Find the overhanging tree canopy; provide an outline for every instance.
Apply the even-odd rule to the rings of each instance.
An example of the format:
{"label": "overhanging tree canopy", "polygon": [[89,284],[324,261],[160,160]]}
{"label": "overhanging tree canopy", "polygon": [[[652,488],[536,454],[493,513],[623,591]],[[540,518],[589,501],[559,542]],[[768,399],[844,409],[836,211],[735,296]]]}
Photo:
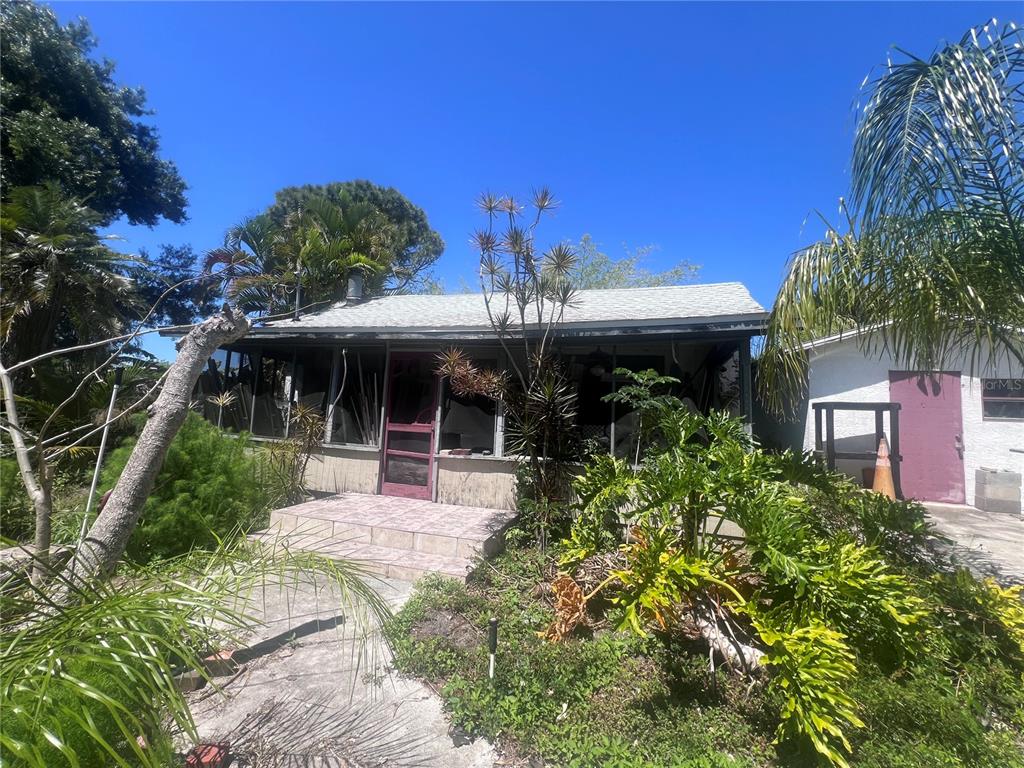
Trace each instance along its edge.
{"label": "overhanging tree canopy", "polygon": [[175,222],[185,221],[185,185],[174,163],[161,159],[157,130],[141,121],[149,114],[143,89],[120,86],[114,80],[114,63],[90,58],[96,42],[85,19],[62,26],[51,9],[28,2],[4,2],[0,8],[0,57],[4,63],[0,75],[0,153],[3,188],[57,182],[71,196],[82,200],[99,215],[102,226],[123,215],[133,224],[153,225],[162,217]]}
{"label": "overhanging tree canopy", "polygon": [[785,411],[806,384],[807,361],[801,345],[810,339],[848,329],[858,329],[857,343],[869,352],[884,344],[901,364],[925,369],[938,368],[954,356],[965,356],[975,368],[1007,356],[1024,365],[1024,62],[1024,35],[1012,24],[1000,29],[994,23],[971,30],[957,43],[946,45],[926,60],[905,53],[865,88],[865,104],[858,121],[852,159],[852,195],[845,232],[829,226],[824,239],[794,255],[772,311],[758,378],[766,403],[777,412]]}
{"label": "overhanging tree canopy", "polygon": [[274,204],[269,207],[266,213],[277,225],[284,225],[289,216],[303,209],[310,200],[323,197],[344,209],[353,206],[370,206],[383,216],[390,228],[389,247],[392,253],[388,271],[382,278],[381,289],[392,291],[407,291],[424,278],[427,270],[437,261],[444,249],[444,242],[440,235],[431,228],[425,212],[393,187],[383,187],[366,180],[355,180],[321,185],[308,185],[284,188],[276,193]]}

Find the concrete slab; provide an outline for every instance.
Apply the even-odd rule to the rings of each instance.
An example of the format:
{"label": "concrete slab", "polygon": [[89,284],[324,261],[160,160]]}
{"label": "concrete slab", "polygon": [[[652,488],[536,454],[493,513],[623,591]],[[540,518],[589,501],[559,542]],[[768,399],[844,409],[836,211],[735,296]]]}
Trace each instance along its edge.
{"label": "concrete slab", "polygon": [[[312,766],[351,768],[374,766],[460,768],[491,768],[497,758],[491,745],[482,739],[464,747],[454,747],[439,697],[420,682],[399,677],[387,670],[390,657],[378,631],[361,638],[335,590],[324,581],[313,584],[270,588],[255,607],[266,623],[236,655],[247,660],[237,675],[219,680],[220,690],[208,688],[187,695],[202,740],[230,742],[239,765]],[[394,611],[405,603],[412,585],[398,581],[375,582]]]}
{"label": "concrete slab", "polygon": [[928,512],[929,521],[935,526],[937,532],[951,540],[949,546],[938,543],[938,547],[960,564],[968,568],[979,577],[992,577],[1004,584],[1024,583],[1024,516],[981,511],[973,507],[929,502],[924,504]]}

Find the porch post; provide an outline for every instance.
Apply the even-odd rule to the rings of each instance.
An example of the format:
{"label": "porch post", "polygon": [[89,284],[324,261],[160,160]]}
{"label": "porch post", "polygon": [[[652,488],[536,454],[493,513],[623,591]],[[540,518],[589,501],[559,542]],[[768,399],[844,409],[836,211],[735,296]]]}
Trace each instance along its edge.
{"label": "porch post", "polygon": [[750,347],[750,337],[742,339],[739,346],[741,414],[747,434],[752,434],[752,418],[753,414],[751,362]]}
{"label": "porch post", "polygon": [[390,341],[385,340],[385,361],[382,386],[381,390],[382,395],[379,413],[380,419],[378,427],[377,443],[378,453],[378,475],[376,489],[376,494],[381,495],[384,475],[386,467],[386,459],[384,451],[385,420],[388,412],[387,403],[390,396],[390,376],[391,352]]}
{"label": "porch post", "polygon": [[[284,438],[288,439],[290,432],[290,421],[292,410],[293,400],[296,396],[297,361],[297,351],[293,349],[291,361],[291,372],[289,384],[288,398],[286,408],[284,430]],[[301,387],[297,395],[301,398]]]}
{"label": "porch post", "polygon": [[[613,400],[611,403],[609,433],[610,442],[609,451],[609,455],[614,457],[615,453],[616,427],[617,403]],[[617,391],[617,387],[615,370],[617,369],[617,345],[612,345],[612,352],[611,390],[613,394]]]}
{"label": "porch post", "polygon": [[252,388],[249,418],[249,433],[254,435],[255,407],[258,387],[262,377],[262,347],[256,349],[255,355],[250,354],[250,363],[252,371]]}
{"label": "porch post", "polygon": [[448,379],[435,373],[437,399],[435,410],[434,430],[431,437],[431,449],[432,453],[431,462],[431,501],[436,503],[438,499],[438,488],[440,445],[440,439],[442,423],[442,412],[443,400]]}
{"label": "porch post", "polygon": [[338,395],[337,390],[339,383],[341,348],[336,346],[332,352],[332,363],[324,429],[324,443],[331,443],[333,435],[333,423],[335,407],[335,402]]}
{"label": "porch post", "polygon": [[[496,404],[496,410],[494,432],[494,448],[491,454],[496,457],[504,457],[505,409],[504,399],[500,398]],[[502,371],[506,371],[508,367],[507,354],[501,349],[498,354],[498,366]]]}
{"label": "porch post", "polygon": [[232,356],[232,350],[228,349],[226,352],[225,361],[223,372],[221,379],[218,383],[220,391],[218,394],[222,394],[228,392],[230,389],[230,367]]}

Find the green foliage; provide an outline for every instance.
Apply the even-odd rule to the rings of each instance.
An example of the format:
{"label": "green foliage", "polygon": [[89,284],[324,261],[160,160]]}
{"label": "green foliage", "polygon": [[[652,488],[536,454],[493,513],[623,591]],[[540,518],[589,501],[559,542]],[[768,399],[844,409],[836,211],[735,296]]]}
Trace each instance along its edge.
{"label": "green foliage", "polygon": [[425,214],[394,189],[377,187],[369,182],[361,181],[314,187],[289,188],[279,191],[276,202],[265,213],[247,219],[228,230],[223,246],[207,253],[203,270],[222,283],[227,294],[245,311],[266,314],[285,312],[294,307],[297,287],[301,285],[300,303],[304,308],[346,298],[348,276],[361,274],[368,294],[409,290],[423,280],[423,273],[440,255],[444,244],[428,224]]}
{"label": "green foliage", "polygon": [[3,116],[1,140],[4,190],[17,186],[57,182],[72,196],[87,200],[104,225],[123,215],[132,224],[155,225],[161,217],[178,223],[185,219],[185,185],[173,163],[160,159],[158,133],[145,119],[149,114],[143,89],[119,86],[114,80],[114,63],[92,57],[96,42],[86,21],[80,20],[61,25],[52,9],[30,2],[4,2],[0,11],[0,55],[4,63],[0,87]]}
{"label": "green foliage", "polygon": [[744,600],[723,578],[726,574],[720,572],[717,576],[712,564],[686,553],[679,547],[679,538],[667,525],[657,529],[647,528],[638,542],[623,547],[628,562],[625,569],[611,571],[608,578],[616,580],[616,592],[611,601],[622,613],[620,628],[630,628],[639,635],[646,636],[645,626],[653,619],[663,629],[667,628],[669,618],[680,606],[688,604],[699,590],[712,586],[719,587],[729,597],[735,597],[741,604]]}
{"label": "green foliage", "polygon": [[13,542],[25,542],[31,539],[34,529],[34,509],[22,482],[16,460],[3,457],[0,461],[0,537]]}
{"label": "green foliage", "polygon": [[265,213],[276,226],[284,225],[289,216],[308,207],[313,199],[322,198],[343,209],[353,206],[373,209],[386,220],[389,231],[389,271],[385,276],[388,289],[403,292],[414,288],[444,251],[444,243],[440,235],[431,228],[425,212],[392,187],[382,187],[365,179],[325,184],[283,188],[275,194],[275,202]]}
{"label": "green foliage", "polygon": [[792,410],[806,386],[808,357],[801,344],[810,339],[856,328],[856,344],[869,356],[888,350],[900,365],[913,370],[940,370],[954,360],[967,360],[974,370],[1008,358],[1024,364],[1024,290],[1024,242],[1019,231],[1024,206],[1024,123],[1020,120],[1024,77],[1024,32],[1012,22],[999,29],[994,21],[940,47],[930,56],[903,54],[889,61],[879,77],[865,82],[857,122],[851,167],[850,209],[843,212],[848,221],[839,227],[826,224],[825,238],[794,255],[772,309],[759,366],[758,386],[769,407],[779,413]]}
{"label": "green foliage", "polygon": [[[246,531],[262,523],[270,505],[276,500],[266,485],[263,462],[246,436],[227,436],[196,414],[191,413],[172,442],[152,493],[146,502],[138,524],[128,544],[127,554],[134,562],[145,563],[155,558],[165,558],[181,554],[194,548],[206,549],[217,546],[218,538],[239,531]],[[123,469],[134,447],[134,440],[130,439],[108,456],[102,475],[103,490],[112,488]]]}
{"label": "green foliage", "polygon": [[1003,588],[992,580],[978,581],[964,568],[950,574],[942,573],[934,575],[930,586],[936,606],[936,618],[941,634],[937,641],[942,647],[942,651],[961,663],[977,658],[992,660],[1009,659],[1024,670],[1024,605],[1021,598],[1022,586]]}
{"label": "green foliage", "polygon": [[[960,659],[971,641],[975,655],[990,647],[989,658],[1003,663],[1016,657],[1022,615],[1017,592],[975,582],[929,584],[925,542],[929,532],[919,505],[898,502],[855,488],[850,482],[817,466],[809,457],[767,454],[755,446],[738,421],[719,414],[704,416],[683,409],[670,397],[656,395],[659,377],[639,375],[620,394],[627,404],[643,409],[651,425],[638,467],[611,458],[595,458],[576,481],[579,509],[563,552],[563,564],[572,567],[590,556],[618,548],[626,558],[626,568],[613,568],[598,589],[633,631],[645,636],[652,626],[663,632],[686,621],[702,623],[712,616],[730,633],[748,631],[769,646],[770,691],[786,694],[779,737],[783,751],[811,749],[835,764],[847,764],[850,727],[859,723],[853,701],[844,697],[843,685],[867,659],[893,671],[934,653]],[[733,522],[745,532],[742,545],[715,536],[722,520]],[[800,675],[818,682],[803,686]],[[958,593],[944,599],[942,588]]]}
{"label": "green foliage", "polygon": [[[859,703],[867,726],[856,735],[856,765],[866,768],[931,768],[935,766],[976,766],[980,768],[999,768],[1024,765],[1024,754],[1005,739],[1014,732],[1004,729],[987,729],[979,717],[978,706],[985,708],[983,715],[987,720],[999,717],[983,697],[966,696],[939,671],[922,670],[921,673],[895,679],[876,674],[863,675],[850,683],[850,693]],[[1012,688],[1020,706],[1023,694],[1019,676]]]}
{"label": "green foliage", "polygon": [[[721,673],[711,685],[702,661],[622,633],[603,632],[592,638],[554,644],[543,641],[537,632],[551,621],[551,609],[537,594],[536,583],[550,565],[550,557],[534,547],[504,554],[465,586],[449,580],[428,578],[418,584],[414,595],[389,626],[389,635],[396,649],[396,664],[401,670],[426,677],[439,685],[455,724],[503,742],[514,738],[519,753],[537,753],[552,766],[584,766],[599,765],[737,768],[762,764],[767,753],[768,731],[749,724],[726,702],[725,690],[743,707],[755,705],[741,695],[742,683]],[[432,617],[453,615],[480,629],[474,642],[458,648],[450,635],[425,637],[422,631]],[[488,616],[499,616],[499,655],[495,683],[488,681],[485,630]]]}
{"label": "green foliage", "polygon": [[[0,459],[0,536],[11,545],[29,543],[33,539],[35,523],[35,513],[33,505],[26,492],[15,459]],[[83,478],[72,466],[65,471],[58,471],[53,479],[52,492],[53,507],[52,526],[53,542],[58,544],[67,543],[78,536],[84,502]]]}
{"label": "green foliage", "polygon": [[[99,766],[164,768],[168,763],[168,729],[194,741],[197,736],[188,705],[173,680],[181,669],[201,669],[200,658],[252,628],[254,600],[265,586],[307,582],[319,575],[335,587],[354,630],[362,632],[388,616],[386,605],[359,577],[359,571],[347,563],[250,544],[244,538],[210,553],[193,553],[155,567],[126,567],[115,582],[96,580],[70,582],[61,575],[45,586],[0,584],[6,600],[0,623],[3,663],[0,667],[0,710],[4,711],[0,750],[12,764],[40,768]],[[141,749],[139,736],[153,748]]]}
{"label": "green foliage", "polygon": [[454,348],[440,357],[437,374],[448,377],[455,394],[480,395],[502,400],[506,418],[506,452],[523,456],[530,473],[527,483],[517,482],[517,508],[536,522],[535,537],[544,547],[552,533],[550,522],[558,518],[568,495],[566,463],[579,457],[582,448],[576,428],[576,392],[562,361],[553,348],[556,327],[577,293],[571,278],[577,257],[573,248],[561,242],[542,251],[538,243],[538,226],[559,205],[548,188],[534,190],[529,216],[524,206],[511,196],[498,197],[485,192],[476,203],[488,222],[471,236],[479,257],[482,297],[491,327],[507,356],[512,372],[499,376],[477,369],[462,351]]}
{"label": "green foliage", "polygon": [[[651,425],[639,465],[595,455],[574,483],[578,500],[570,534],[545,568],[520,549],[485,571],[480,586],[492,615],[503,617],[504,669],[496,686],[483,679],[483,656],[475,646],[456,652],[441,639],[409,647],[402,668],[425,670],[448,681],[444,693],[457,723],[490,736],[512,736],[556,764],[666,765],[721,752],[767,765],[767,733],[774,733],[779,766],[944,765],[987,767],[1024,760],[1020,735],[1024,721],[1021,590],[936,571],[927,549],[928,530],[919,505],[892,501],[862,490],[803,456],[765,454],[736,420],[722,414],[695,415],[653,389],[663,383],[653,376],[638,376],[622,391],[627,405],[645,404]],[[764,678],[755,676],[742,696],[729,692],[731,675],[705,671],[709,654],[734,673],[749,674],[748,662],[763,652]],[[902,722],[887,711],[903,695],[919,704]],[[606,652],[620,659],[622,677],[602,677]],[[912,724],[934,708],[943,732]],[[539,694],[543,689],[570,700],[560,711]],[[489,609],[476,603],[470,623],[483,628]],[[742,540],[719,535],[726,522],[743,529]],[[574,664],[595,653],[591,680]],[[550,582],[554,600],[535,600],[549,591],[530,588],[538,581]],[[723,650],[722,637],[734,649],[745,645],[742,661]],[[638,639],[632,644],[608,629],[616,624]],[[537,636],[567,638],[546,651]],[[573,690],[550,666],[574,673]],[[697,676],[680,669],[688,660],[702,669]],[[732,739],[743,733],[749,749],[736,749]],[[449,594],[435,602],[438,607],[458,602]]]}
{"label": "green foliage", "polygon": [[780,739],[793,738],[799,744],[802,739],[807,739],[816,751],[833,764],[847,767],[844,751],[848,754],[851,748],[844,729],[864,726],[855,710],[855,703],[845,690],[856,671],[853,654],[841,634],[816,620],[804,626],[788,626],[769,614],[753,615],[754,627],[769,650],[764,663],[774,670],[770,685],[784,698],[778,735]]}
{"label": "green foliage", "polygon": [[100,216],[76,199],[65,195],[58,185],[49,182],[44,186],[6,188],[3,210],[2,262],[0,272],[5,288],[0,305],[0,331],[14,348],[6,353],[11,359],[22,360],[53,349],[62,325],[67,325],[78,340],[89,341],[115,335],[124,307],[131,307],[137,300],[133,284],[122,274],[129,258],[112,250],[96,232]]}
{"label": "green foliage", "polygon": [[806,588],[806,600],[799,601],[797,610],[805,620],[820,616],[832,627],[854,639],[860,648],[899,654],[921,650],[924,642],[920,624],[928,613],[925,601],[914,592],[914,585],[906,575],[894,571],[871,550],[855,544],[840,544],[820,542],[807,552],[807,560],[815,564],[809,572]]}
{"label": "green foliage", "polygon": [[578,259],[574,269],[573,282],[581,289],[635,288],[679,285],[694,280],[699,272],[700,267],[684,260],[662,272],[652,272],[643,265],[654,250],[655,246],[644,246],[627,252],[621,258],[615,259],[600,251],[590,235],[584,235],[576,248]]}

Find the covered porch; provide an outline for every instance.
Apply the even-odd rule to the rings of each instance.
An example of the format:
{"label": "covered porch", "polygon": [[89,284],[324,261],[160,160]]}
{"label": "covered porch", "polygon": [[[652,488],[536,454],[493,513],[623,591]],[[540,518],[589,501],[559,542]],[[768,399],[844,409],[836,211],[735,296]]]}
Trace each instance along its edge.
{"label": "covered porch", "polygon": [[519,453],[513,419],[501,400],[457,394],[437,372],[442,354],[454,346],[479,369],[507,373],[511,389],[520,386],[514,372],[523,369],[531,335],[552,332],[547,352],[553,354],[576,398],[572,440],[580,446],[580,458],[602,452],[629,460],[636,457],[637,415],[627,406],[607,400],[629,377],[620,371],[653,371],[676,379],[671,392],[695,411],[725,410],[751,423],[750,341],[763,330],[766,314],[740,283],[580,291],[553,328],[497,333],[481,295],[398,295],[346,300],[314,313],[258,325],[242,340],[215,353],[199,383],[196,396],[207,418],[229,431],[250,432],[258,440],[285,439],[314,428],[318,449],[306,468],[305,486],[316,492],[376,494],[471,507],[512,510]]}
{"label": "covered porch", "polygon": [[[502,403],[483,397],[459,397],[435,371],[445,345],[386,342],[371,345],[337,340],[266,339],[257,344],[249,340],[215,354],[196,392],[206,418],[230,431],[247,431],[260,440],[284,439],[294,435],[297,425],[310,416],[323,425],[319,449],[307,465],[306,486],[317,492],[378,494],[451,504],[507,509],[514,505],[513,485],[517,454],[513,427],[507,420]],[[636,416],[628,407],[604,400],[628,378],[617,370],[652,370],[679,379],[672,392],[699,411],[725,410],[750,420],[749,337],[677,340],[621,340],[607,345],[583,339],[556,348],[571,385],[575,387],[578,436],[588,452],[603,451],[627,460],[635,454]],[[502,347],[465,343],[460,346],[479,368],[509,371],[508,354]]]}

